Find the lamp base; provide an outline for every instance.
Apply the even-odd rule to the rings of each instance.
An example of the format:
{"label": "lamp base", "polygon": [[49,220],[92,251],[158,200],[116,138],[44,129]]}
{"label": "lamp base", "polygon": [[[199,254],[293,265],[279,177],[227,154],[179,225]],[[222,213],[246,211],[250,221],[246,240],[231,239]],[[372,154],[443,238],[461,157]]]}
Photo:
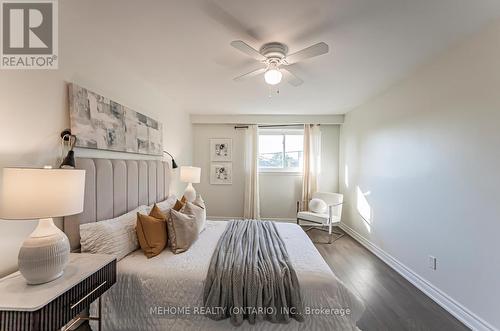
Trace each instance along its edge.
{"label": "lamp base", "polygon": [[193,183],[188,183],[188,184],[184,192],[184,197],[185,197],[187,201],[192,202],[196,199],[196,192],[192,184]]}
{"label": "lamp base", "polygon": [[69,259],[70,247],[68,238],[61,230],[54,225],[52,217],[44,219],[40,219],[37,227],[34,231],[23,243],[18,256],[18,264],[20,272],[29,284],[40,284],[52,281],[60,277],[63,273]]}

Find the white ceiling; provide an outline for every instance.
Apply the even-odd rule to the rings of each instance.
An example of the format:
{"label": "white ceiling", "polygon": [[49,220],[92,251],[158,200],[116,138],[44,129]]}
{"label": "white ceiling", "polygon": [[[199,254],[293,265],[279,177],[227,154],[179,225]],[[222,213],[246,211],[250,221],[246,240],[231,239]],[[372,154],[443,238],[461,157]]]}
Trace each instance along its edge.
{"label": "white ceiling", "polygon": [[[489,21],[500,16],[500,0],[252,0],[237,0],[204,1],[200,0],[152,1],[115,0],[111,1],[75,1],[71,6],[61,3],[61,15],[68,18],[62,22],[71,28],[61,31],[67,35],[62,41],[71,39],[71,33],[75,32],[74,19],[85,25],[85,33],[95,35],[93,46],[115,58],[120,67],[132,71],[138,80],[157,87],[187,112],[202,114],[327,114],[344,113],[385,89],[434,55],[483,26]],[[269,97],[269,89],[261,77],[238,83],[232,81],[233,77],[259,67],[258,64],[230,46],[230,41],[240,39],[258,49],[264,42],[277,41],[287,44],[291,53],[321,41],[330,45],[330,53],[296,65],[292,68],[305,82],[302,86],[293,87],[284,82],[279,85],[280,92],[278,96]]]}

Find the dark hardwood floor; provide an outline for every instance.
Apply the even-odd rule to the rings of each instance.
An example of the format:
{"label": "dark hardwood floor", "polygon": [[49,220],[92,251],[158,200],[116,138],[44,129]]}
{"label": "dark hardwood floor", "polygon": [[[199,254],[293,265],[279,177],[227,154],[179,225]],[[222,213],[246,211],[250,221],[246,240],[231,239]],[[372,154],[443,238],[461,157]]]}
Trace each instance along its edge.
{"label": "dark hardwood floor", "polygon": [[[358,323],[358,327],[363,331],[394,330],[398,331],[409,330],[413,331],[434,330],[438,331],[465,330],[469,329],[387,265],[347,234],[331,244],[314,244],[338,278],[364,301],[366,308],[365,313]],[[316,230],[312,230],[307,232],[313,242],[325,242],[328,238],[328,233]],[[336,231],[342,231],[336,227]]]}

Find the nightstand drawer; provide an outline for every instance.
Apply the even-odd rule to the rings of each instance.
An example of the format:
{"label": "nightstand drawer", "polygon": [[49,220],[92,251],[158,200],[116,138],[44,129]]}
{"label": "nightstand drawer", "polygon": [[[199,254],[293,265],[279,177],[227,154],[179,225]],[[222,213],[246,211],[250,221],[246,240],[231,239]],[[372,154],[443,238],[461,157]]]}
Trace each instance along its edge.
{"label": "nightstand drawer", "polygon": [[116,282],[116,260],[113,260],[81,281],[40,309],[33,311],[0,311],[0,330],[4,331],[31,330],[50,331],[59,329],[83,310],[89,307],[91,303],[98,298]]}
{"label": "nightstand drawer", "polygon": [[61,308],[65,311],[69,311],[72,315],[70,319],[80,312],[84,309],[89,307],[91,303],[99,297],[113,285],[116,281],[116,260],[115,260],[87,278],[64,294],[63,297],[67,294],[67,299],[61,301]]}

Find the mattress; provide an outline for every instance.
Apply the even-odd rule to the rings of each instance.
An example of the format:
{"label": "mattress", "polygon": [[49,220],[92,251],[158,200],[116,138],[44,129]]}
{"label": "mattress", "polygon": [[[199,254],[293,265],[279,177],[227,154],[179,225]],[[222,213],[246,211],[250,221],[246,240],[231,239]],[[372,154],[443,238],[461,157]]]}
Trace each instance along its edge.
{"label": "mattress", "polygon": [[[235,330],[228,320],[214,321],[204,316],[206,312],[203,307],[203,288],[211,257],[219,239],[225,229],[227,221],[207,221],[207,226],[193,246],[186,252],[176,255],[167,249],[157,256],[148,260],[139,249],[117,263],[117,282],[102,298],[103,330]],[[243,330],[358,330],[355,323],[362,315],[364,308],[362,303],[333,273],[302,229],[298,225],[287,223],[277,223],[278,230],[284,241],[299,280],[305,313],[305,321],[301,323],[293,320],[288,324],[274,324],[263,320],[251,326],[247,321],[236,329]]]}

